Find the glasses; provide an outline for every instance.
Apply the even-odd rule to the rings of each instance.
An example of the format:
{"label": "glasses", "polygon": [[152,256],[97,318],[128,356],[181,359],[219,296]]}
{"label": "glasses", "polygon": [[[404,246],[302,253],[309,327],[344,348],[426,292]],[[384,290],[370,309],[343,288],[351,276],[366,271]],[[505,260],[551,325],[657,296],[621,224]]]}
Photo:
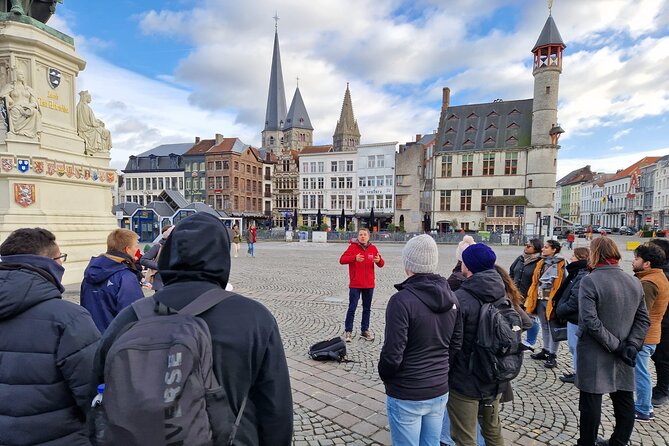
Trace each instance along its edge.
{"label": "glasses", "polygon": [[63,263],[66,262],[68,255],[66,254],[61,254],[60,256],[52,258],[52,259],[57,261],[58,260],[62,260]]}

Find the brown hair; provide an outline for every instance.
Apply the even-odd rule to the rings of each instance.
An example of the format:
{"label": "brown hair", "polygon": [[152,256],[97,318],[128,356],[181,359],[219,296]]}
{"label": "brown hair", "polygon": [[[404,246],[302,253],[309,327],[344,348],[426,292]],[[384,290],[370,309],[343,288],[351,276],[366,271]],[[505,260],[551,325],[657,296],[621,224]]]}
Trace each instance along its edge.
{"label": "brown hair", "polygon": [[590,250],[586,247],[579,247],[574,249],[573,253],[574,257],[575,257],[580,260],[587,260],[589,256],[590,252]]}
{"label": "brown hair", "polygon": [[133,245],[135,241],[137,241],[139,237],[136,233],[130,230],[126,229],[116,229],[109,234],[107,240],[107,252],[116,251],[123,251],[125,248]]}
{"label": "brown hair", "polygon": [[606,263],[606,260],[611,259],[620,260],[621,256],[620,252],[615,242],[611,239],[607,237],[600,237],[595,239],[591,242],[589,260],[588,262],[590,267],[595,267],[597,264]]}
{"label": "brown hair", "polygon": [[505,269],[496,264],[495,263],[495,268],[498,273],[501,277],[504,283],[505,289],[507,295],[510,299],[517,311],[524,300],[522,295],[513,281],[510,276]]}

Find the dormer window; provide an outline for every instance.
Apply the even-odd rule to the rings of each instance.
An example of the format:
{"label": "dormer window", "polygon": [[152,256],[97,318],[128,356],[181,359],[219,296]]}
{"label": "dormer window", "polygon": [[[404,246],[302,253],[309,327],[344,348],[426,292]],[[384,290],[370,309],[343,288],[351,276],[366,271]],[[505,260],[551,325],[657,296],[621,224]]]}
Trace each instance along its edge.
{"label": "dormer window", "polygon": [[492,137],[488,137],[484,142],[486,144],[494,144],[495,142],[495,141]]}
{"label": "dormer window", "polygon": [[522,113],[516,108],[515,108],[510,112],[509,113],[510,117],[512,115],[519,115]]}
{"label": "dormer window", "polygon": [[493,117],[498,116],[498,113],[493,110],[494,111],[492,111],[486,116],[489,117]]}
{"label": "dormer window", "polygon": [[473,145],[474,143],[475,142],[470,139],[466,139],[463,144],[464,145]]}
{"label": "dormer window", "polygon": [[506,144],[509,145],[516,145],[518,144],[518,140],[515,136],[511,136],[506,140]]}
{"label": "dormer window", "polygon": [[469,119],[474,118],[478,118],[479,116],[474,112],[472,112],[467,118]]}
{"label": "dormer window", "polygon": [[495,124],[491,123],[487,128],[486,126],[486,130],[493,130],[497,129],[497,126]]}
{"label": "dormer window", "polygon": [[476,132],[477,129],[474,127],[470,125],[466,130],[466,132]]}
{"label": "dormer window", "polygon": [[455,129],[452,127],[451,127],[445,132],[446,134],[455,133]]}
{"label": "dormer window", "polygon": [[451,114],[447,119],[447,120],[451,121],[449,120],[454,120],[459,119],[455,114]]}
{"label": "dormer window", "polygon": [[513,122],[508,126],[507,125],[507,129],[518,129],[519,127],[519,125],[517,123]]}

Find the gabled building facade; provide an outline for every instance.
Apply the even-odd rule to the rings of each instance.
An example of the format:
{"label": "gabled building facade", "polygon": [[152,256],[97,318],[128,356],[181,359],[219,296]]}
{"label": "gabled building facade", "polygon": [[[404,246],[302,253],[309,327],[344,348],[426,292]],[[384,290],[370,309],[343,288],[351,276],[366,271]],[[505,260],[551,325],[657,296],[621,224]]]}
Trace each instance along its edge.
{"label": "gabled building facade", "polygon": [[436,134],[426,135],[416,135],[416,140],[399,146],[399,151],[395,157],[395,211],[393,220],[399,229],[411,232],[429,231],[431,229],[430,212],[432,186],[426,182],[433,180],[433,171],[432,152],[436,139]]}
{"label": "gabled building facade", "polygon": [[184,153],[184,165],[185,187],[184,195],[187,201],[191,203],[196,202],[203,202],[207,201],[206,177],[206,170],[205,153],[222,139],[222,135],[217,134],[215,139],[206,139],[202,140],[199,136],[195,138],[195,143],[188,151]]}

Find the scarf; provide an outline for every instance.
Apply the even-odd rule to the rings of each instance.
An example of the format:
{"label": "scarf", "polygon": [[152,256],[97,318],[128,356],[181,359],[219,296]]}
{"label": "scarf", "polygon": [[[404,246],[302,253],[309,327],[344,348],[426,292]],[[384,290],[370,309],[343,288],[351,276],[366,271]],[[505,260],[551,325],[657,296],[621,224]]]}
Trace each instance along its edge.
{"label": "scarf", "polygon": [[547,266],[543,273],[541,275],[539,279],[540,283],[540,289],[544,289],[549,290],[552,288],[554,280],[557,278],[558,274],[559,263],[563,260],[561,257],[553,256],[551,257],[542,257],[544,261],[544,265]]}

